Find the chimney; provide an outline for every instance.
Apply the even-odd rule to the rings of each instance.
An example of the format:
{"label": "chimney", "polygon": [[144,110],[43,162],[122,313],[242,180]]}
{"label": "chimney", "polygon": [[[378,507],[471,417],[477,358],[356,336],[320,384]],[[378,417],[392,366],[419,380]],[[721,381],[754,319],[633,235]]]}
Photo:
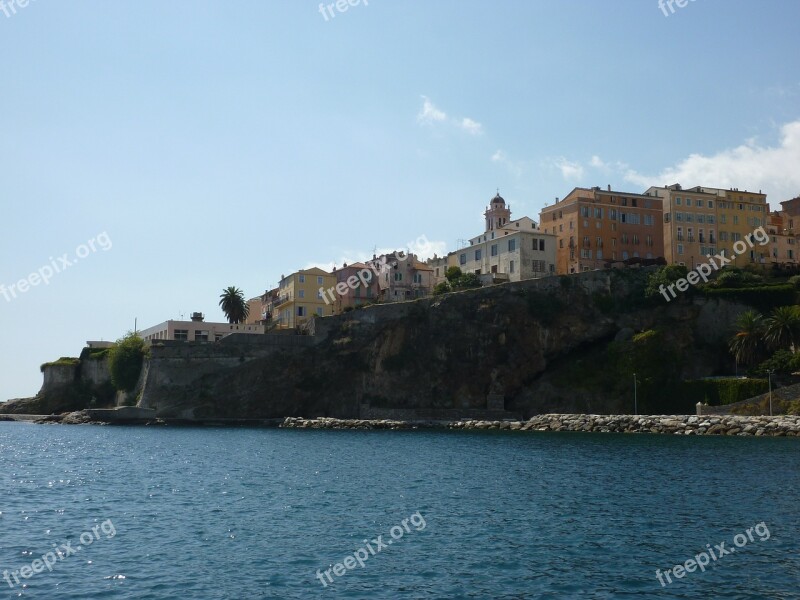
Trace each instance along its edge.
{"label": "chimney", "polygon": [[608,183],[607,190],[608,191],[610,192],[611,190],[611,185],[609,184]]}
{"label": "chimney", "polygon": [[202,313],[198,312],[193,312],[191,315],[191,321],[194,322],[201,322],[204,320],[204,316]]}

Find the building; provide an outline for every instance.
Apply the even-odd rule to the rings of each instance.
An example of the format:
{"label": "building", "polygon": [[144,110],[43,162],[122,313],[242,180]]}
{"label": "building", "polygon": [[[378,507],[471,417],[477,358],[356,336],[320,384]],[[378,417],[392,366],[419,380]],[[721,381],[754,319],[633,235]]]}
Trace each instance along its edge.
{"label": "building", "polygon": [[412,300],[432,295],[433,289],[433,269],[418,260],[417,256],[411,253],[394,252],[389,254],[381,255],[377,260],[381,263],[385,262],[387,267],[377,277],[380,302],[394,302]]}
{"label": "building", "polygon": [[749,250],[743,259],[732,250],[735,242],[746,239],[758,228],[767,226],[769,207],[767,203],[767,196],[761,192],[750,192],[736,188],[726,189],[702,187],[698,186],[691,189],[687,192],[700,192],[717,194],[718,198],[716,205],[717,211],[716,217],[718,234],[717,250],[725,252],[725,256],[732,256],[736,265],[740,266],[749,263],[767,264],[770,260],[769,249],[757,245]]}
{"label": "building", "polygon": [[329,316],[334,314],[334,305],[325,302],[319,288],[326,290],[336,285],[335,276],[319,268],[313,268],[300,270],[287,276],[282,276],[278,288],[278,299],[273,302],[271,314],[276,323],[276,327],[283,329],[299,327],[313,316]]}
{"label": "building", "polygon": [[[349,307],[355,308],[362,305],[376,302],[380,295],[379,278],[373,269],[363,263],[357,262],[349,265],[345,264],[339,269],[334,268],[333,273],[337,286],[340,290],[346,288],[345,294],[341,294],[336,291],[332,294],[335,313],[339,314]],[[331,294],[326,294],[322,297],[330,301]]]}
{"label": "building", "polygon": [[663,201],[654,195],[615,191],[609,186],[605,191],[600,188],[574,188],[566,197],[543,209],[540,214],[540,226],[543,231],[557,237],[557,243],[555,263],[558,275],[612,267],[615,263],[632,264],[646,260],[657,261],[665,257],[662,211]]}
{"label": "building", "polygon": [[203,313],[196,312],[191,315],[191,321],[182,321],[170,320],[138,332],[139,336],[146,341],[154,342],[164,340],[203,342],[216,342],[233,333],[256,334],[262,334],[266,331],[262,324],[237,324],[205,322]]}
{"label": "building", "polygon": [[515,220],[511,220],[511,208],[498,193],[490,202],[484,213],[485,219],[485,232],[469,240],[469,246],[459,250],[452,254],[456,259],[455,264],[465,273],[473,273],[480,276],[483,283],[492,283],[508,281],[517,281],[541,277],[555,273],[555,255],[556,237],[541,230],[531,218],[525,217]]}
{"label": "building", "polygon": [[427,266],[433,270],[432,277],[432,284],[434,288],[439,284],[446,280],[446,273],[448,268],[458,266],[458,252],[451,252],[445,256],[439,257],[435,255],[426,261]]}
{"label": "building", "polygon": [[765,264],[769,259],[769,249],[757,245],[749,250],[743,257],[733,251],[733,246],[737,241],[744,240],[758,227],[766,226],[769,209],[765,194],[743,191],[733,188],[728,190],[699,186],[684,190],[680,184],[649,188],[646,193],[663,199],[663,220],[665,257],[668,263],[685,265],[690,268],[718,253],[732,258],[737,267],[747,263]]}

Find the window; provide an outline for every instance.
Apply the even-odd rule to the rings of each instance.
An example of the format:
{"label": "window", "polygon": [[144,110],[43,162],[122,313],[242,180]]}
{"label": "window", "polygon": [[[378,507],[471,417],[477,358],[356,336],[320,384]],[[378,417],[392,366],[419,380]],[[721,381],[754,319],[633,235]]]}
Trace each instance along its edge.
{"label": "window", "polygon": [[175,330],[174,331],[174,340],[183,341],[187,341],[188,339],[188,330],[183,329],[179,330],[177,329]]}
{"label": "window", "polygon": [[591,259],[592,255],[592,251],[588,249],[581,249],[581,258],[586,259]]}
{"label": "window", "polygon": [[559,232],[563,232],[563,224],[559,224]]}
{"label": "window", "polygon": [[598,260],[602,260],[603,258],[603,251],[598,249],[596,252],[596,257]]}
{"label": "window", "polygon": [[535,272],[546,272],[546,265],[545,261],[541,260],[532,260],[532,270]]}
{"label": "window", "polygon": [[739,223],[739,219],[738,215],[734,215],[733,218],[733,223],[734,225],[738,225]]}
{"label": "window", "polygon": [[299,317],[303,317],[307,315],[305,306],[298,306],[297,309],[297,316]]}
{"label": "window", "polygon": [[508,251],[513,253],[516,249],[516,240],[511,238],[508,242]]}
{"label": "window", "polygon": [[304,274],[300,274],[299,277],[299,282],[301,283],[305,283],[305,276]]}
{"label": "window", "polygon": [[676,197],[676,205],[678,206],[682,205],[682,201],[681,197]]}
{"label": "window", "polygon": [[298,293],[298,297],[301,298],[305,298],[305,290],[299,290]]}
{"label": "window", "polygon": [[539,250],[541,251],[545,251],[545,241],[544,239],[540,239],[539,242]]}
{"label": "window", "polygon": [[319,285],[323,285],[323,277],[321,276],[317,276],[317,284]]}
{"label": "window", "polygon": [[698,214],[697,217],[697,223],[699,224],[703,224],[705,221],[705,215],[703,214]]}
{"label": "window", "polygon": [[209,342],[209,330],[194,330],[194,340],[201,342]]}
{"label": "window", "polygon": [[394,281],[399,282],[401,282],[403,279],[403,273],[401,272],[395,272],[394,275]]}
{"label": "window", "polygon": [[721,216],[720,214],[720,221],[719,219],[720,224],[726,224],[726,215],[722,214]]}
{"label": "window", "polygon": [[421,273],[415,273],[413,276],[413,282],[417,284],[422,284],[423,280],[422,275]]}
{"label": "window", "polygon": [[493,244],[490,249],[490,252],[491,256],[497,256],[498,252],[498,248],[497,244]]}
{"label": "window", "polygon": [[603,211],[602,207],[595,207],[594,212],[594,217],[598,219],[602,219],[603,215]]}
{"label": "window", "polygon": [[715,222],[715,218],[713,214],[710,214],[706,216],[706,222],[709,224],[714,224]]}
{"label": "window", "polygon": [[510,264],[509,269],[509,273],[515,273],[515,261],[513,260],[511,260],[509,264]]}
{"label": "window", "polygon": [[609,219],[613,221],[617,221],[617,210],[613,208],[609,208]]}
{"label": "window", "polygon": [[316,307],[316,312],[317,316],[322,317],[323,315],[324,310],[322,307],[318,307],[317,309]]}
{"label": "window", "polygon": [[467,261],[466,258],[466,253],[462,253],[459,257],[459,261],[460,265],[465,265]]}
{"label": "window", "polygon": [[679,241],[683,241],[684,237],[683,236],[683,229],[682,227],[678,227],[677,230],[677,240]]}
{"label": "window", "polygon": [[590,210],[588,206],[582,206],[581,209],[581,216],[584,217],[589,217],[590,215]]}
{"label": "window", "polygon": [[627,251],[623,251],[622,254],[622,260],[627,260],[629,257],[629,255]]}
{"label": "window", "polygon": [[713,208],[714,206],[713,201],[711,200],[709,200],[707,204],[708,209],[709,208]]}
{"label": "window", "polygon": [[476,251],[475,249],[475,261],[480,261],[482,257],[482,253],[481,249],[477,249]]}
{"label": "window", "polygon": [[654,224],[654,219],[653,215],[647,214],[648,215],[644,215],[644,225],[647,226],[653,226]]}
{"label": "window", "polygon": [[694,221],[694,217],[693,213],[685,213],[685,220],[688,224],[688,222],[692,222]]}
{"label": "window", "polygon": [[677,252],[679,255],[683,255],[684,253],[684,248],[683,244],[677,244]]}
{"label": "window", "polygon": [[682,222],[683,220],[683,213],[679,212],[675,213],[675,218],[676,222]]}

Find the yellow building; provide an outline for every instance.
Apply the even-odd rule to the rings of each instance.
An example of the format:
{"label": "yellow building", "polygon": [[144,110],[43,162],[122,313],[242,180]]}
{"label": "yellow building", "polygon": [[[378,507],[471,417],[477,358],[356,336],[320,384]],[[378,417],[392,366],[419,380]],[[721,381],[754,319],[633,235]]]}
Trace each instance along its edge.
{"label": "yellow building", "polygon": [[765,264],[770,261],[770,252],[767,246],[756,245],[740,257],[732,249],[734,243],[740,240],[744,240],[761,226],[766,228],[769,214],[769,207],[766,200],[767,196],[760,192],[750,192],[732,188],[727,190],[716,188],[697,187],[690,190],[718,195],[717,207],[718,246],[720,250],[726,250],[726,255],[732,257],[735,265],[740,267],[750,263]]}
{"label": "yellow building", "polygon": [[334,314],[334,305],[326,303],[319,288],[326,290],[336,286],[336,279],[334,275],[319,268],[314,268],[300,270],[287,276],[282,276],[278,289],[278,299],[274,303],[274,312],[273,317],[277,322],[277,327],[282,329],[298,327],[315,315],[320,316],[329,316]]}

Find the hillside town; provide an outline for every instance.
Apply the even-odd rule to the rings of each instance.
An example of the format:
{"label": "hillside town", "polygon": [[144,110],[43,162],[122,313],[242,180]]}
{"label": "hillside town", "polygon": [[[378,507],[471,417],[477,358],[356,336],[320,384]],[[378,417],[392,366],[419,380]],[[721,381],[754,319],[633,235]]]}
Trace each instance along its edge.
{"label": "hillside town", "polygon": [[[218,341],[231,333],[257,334],[302,331],[314,317],[332,316],[370,304],[408,301],[450,291],[449,275],[470,276],[473,287],[604,269],[674,264],[692,268],[716,254],[730,258],[734,267],[747,264],[781,267],[799,264],[796,246],[800,231],[795,231],[794,221],[800,214],[800,196],[779,203],[781,209],[771,210],[766,194],[733,188],[725,189],[698,186],[685,189],[679,184],[650,188],[641,193],[605,189],[576,187],[563,198],[543,207],[537,221],[527,216],[513,219],[511,206],[498,192],[484,209],[485,229],[444,256],[420,257],[412,251],[374,254],[371,261],[341,264],[328,271],[318,267],[299,269],[281,276],[276,286],[247,301],[247,315],[230,323],[205,322],[203,313],[192,313],[190,321],[170,320],[139,332],[144,340]],[[732,251],[735,243],[750,239],[758,227],[763,227],[769,236],[769,244],[751,246],[745,254]]]}

